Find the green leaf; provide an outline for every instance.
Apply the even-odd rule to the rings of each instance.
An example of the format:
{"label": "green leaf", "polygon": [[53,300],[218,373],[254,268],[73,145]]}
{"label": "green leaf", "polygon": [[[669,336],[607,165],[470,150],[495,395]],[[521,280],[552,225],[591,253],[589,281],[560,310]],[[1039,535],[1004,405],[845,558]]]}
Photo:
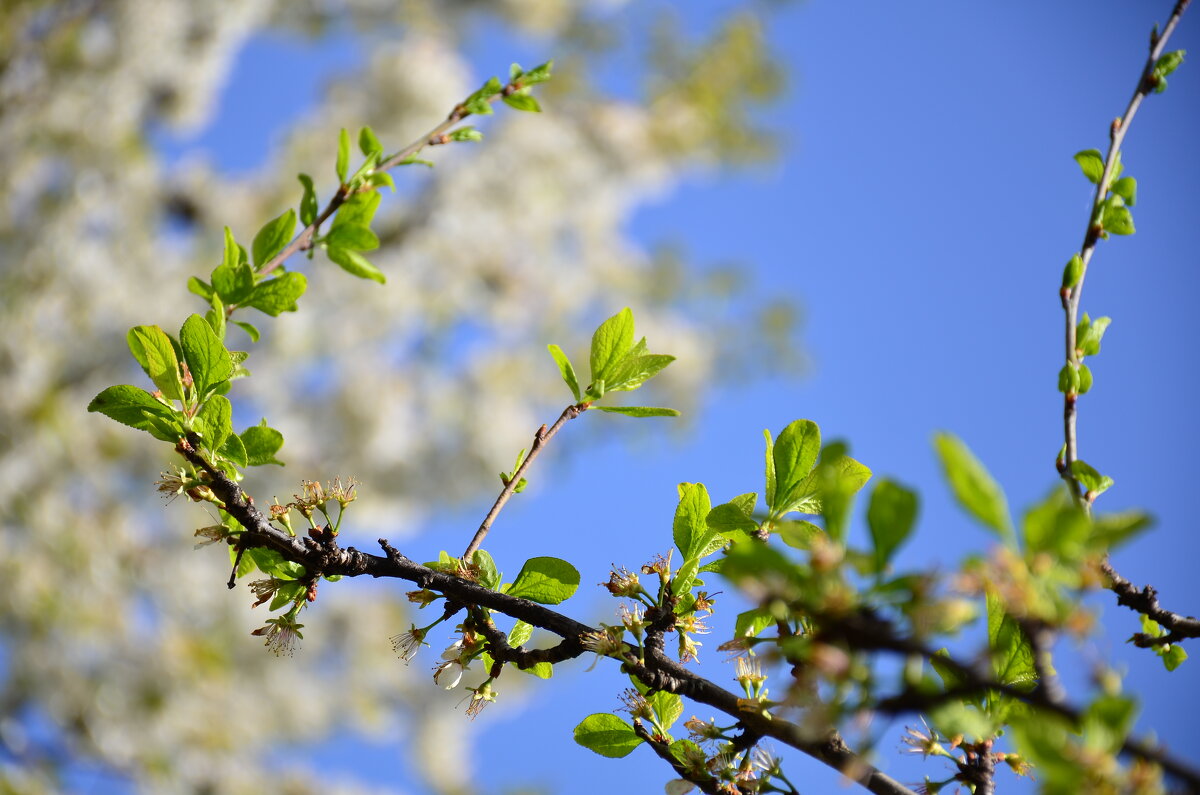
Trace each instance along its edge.
{"label": "green leaf", "polygon": [[347,272],[357,277],[374,281],[383,285],[386,281],[385,275],[365,257],[357,252],[348,249],[334,248],[328,248],[326,252],[330,260]]}
{"label": "green leaf", "polygon": [[820,527],[810,522],[802,520],[789,520],[776,523],[773,532],[779,535],[785,544],[794,548],[805,550],[811,549],[813,541],[816,537],[824,537],[828,535]]}
{"label": "green leaf", "polygon": [[987,595],[988,637],[993,659],[993,668],[997,679],[1000,683],[1032,688],[1037,679],[1032,647],[1014,618],[1005,612],[1003,599],[990,590]]}
{"label": "green leaf", "polygon": [[305,292],[307,284],[306,278],[302,273],[288,272],[261,282],[255,286],[245,305],[259,310],[273,317],[285,311],[296,311],[298,298]]}
{"label": "green leaf", "polygon": [[883,572],[895,551],[911,533],[918,508],[918,498],[914,492],[890,480],[882,479],[876,486],[872,494],[868,510],[868,522],[874,546],[875,572]]}
{"label": "green leaf", "polygon": [[1177,644],[1173,644],[1161,654],[1161,659],[1167,671],[1175,671],[1188,657],[1187,653],[1181,645]]}
{"label": "green leaf", "polygon": [[246,447],[241,437],[236,434],[230,434],[226,439],[219,452],[219,454],[241,468],[245,468],[249,465]]}
{"label": "green leaf", "polygon": [[331,229],[330,233],[323,240],[324,244],[331,248],[338,248],[356,251],[363,251],[376,249],[379,245],[379,239],[369,227],[356,224],[344,223]]}
{"label": "green leaf", "polygon": [[734,633],[735,638],[756,637],[765,629],[775,623],[775,618],[768,609],[760,607],[741,613],[736,617]]}
{"label": "green leaf", "polygon": [[488,100],[493,96],[501,92],[503,87],[498,78],[492,77],[479,89],[468,97],[463,104],[465,110],[470,114],[487,115],[493,112]]}
{"label": "green leaf", "polygon": [[182,435],[181,431],[171,434],[166,433],[166,428],[179,429],[177,412],[159,402],[146,390],[131,385],[110,386],[99,393],[89,404],[87,408],[88,412],[98,412],[118,422],[136,429],[146,431],[160,440],[173,442]]}
{"label": "green leaf", "polygon": [[456,142],[479,141],[483,140],[483,133],[471,126],[467,126],[455,130],[448,134],[449,139]]}
{"label": "green leaf", "polygon": [[1099,317],[1093,321],[1085,312],[1083,318],[1077,326],[1077,339],[1076,346],[1082,356],[1093,356],[1099,354],[1104,334],[1112,319],[1108,317]]}
{"label": "green leaf", "polygon": [[[701,559],[697,556],[687,559],[676,571],[672,579],[672,593],[677,597],[683,597],[689,594],[694,583]],[[679,607],[680,611],[685,607],[681,602]]]}
{"label": "green leaf", "polygon": [[203,399],[211,387],[230,378],[233,370],[232,361],[226,348],[210,326],[199,314],[193,314],[187,318],[180,331],[180,345],[192,377],[196,394]]}
{"label": "green leaf", "polygon": [[602,323],[593,334],[590,355],[591,379],[593,383],[607,379],[609,375],[624,358],[632,346],[634,334],[634,322],[631,309],[625,308]]}
{"label": "green leaf", "polygon": [[1085,394],[1091,389],[1093,382],[1093,376],[1089,367],[1081,364],[1078,371],[1079,377],[1078,394]]}
{"label": "green leaf", "polygon": [[213,451],[219,451],[228,437],[232,432],[232,407],[230,401],[222,395],[214,395],[208,399],[197,414],[197,419],[202,425],[207,447]]}
{"label": "green leaf", "polygon": [[1085,748],[1102,753],[1110,754],[1119,750],[1131,730],[1137,710],[1134,700],[1116,695],[1101,695],[1089,706],[1082,719]]}
{"label": "green leaf", "polygon": [[1071,471],[1074,476],[1085,488],[1090,495],[1097,496],[1110,488],[1114,483],[1113,479],[1102,475],[1092,467],[1083,461],[1078,460],[1071,462]]}
{"label": "green leaf", "polygon": [[1060,370],[1058,377],[1058,391],[1067,394],[1073,394],[1078,392],[1079,382],[1079,374],[1077,368],[1070,364],[1066,364]]}
{"label": "green leaf", "polygon": [[243,466],[255,466],[268,464],[285,465],[274,457],[284,442],[283,436],[278,430],[268,427],[264,418],[259,425],[248,428],[240,434],[240,438],[245,448],[246,462]]}
{"label": "green leaf", "polygon": [[1088,149],[1075,153],[1074,158],[1081,168],[1086,178],[1094,184],[1098,184],[1103,174],[1104,162],[1102,154],[1097,149]]}
{"label": "green leaf", "polygon": [[364,156],[377,155],[381,155],[383,151],[383,147],[371,128],[367,125],[360,129],[359,142],[360,150]]}
{"label": "green leaf", "polygon": [[563,560],[551,557],[535,557],[526,561],[522,569],[506,593],[510,596],[523,598],[542,604],[558,604],[569,598],[577,590],[580,580],[579,572],[569,563]]}
{"label": "green leaf", "polygon": [[225,304],[240,304],[249,296],[254,288],[254,272],[248,262],[243,262],[234,267],[229,267],[223,264],[214,270],[211,275],[214,290]]}
{"label": "green leaf", "polygon": [[[1176,70],[1183,61],[1186,54],[1186,50],[1176,50],[1162,55],[1157,61],[1153,70],[1153,74],[1162,80]],[[1162,89],[1156,87],[1156,91],[1160,93]]]}
{"label": "green leaf", "polygon": [[668,691],[659,691],[645,698],[652,709],[663,731],[669,731],[683,713],[683,704],[680,696]]}
{"label": "green leaf", "polygon": [[779,435],[774,444],[773,459],[775,478],[774,500],[769,507],[774,513],[784,509],[797,497],[796,488],[808,477],[816,462],[821,448],[821,437],[819,427],[809,420],[796,420],[789,424]]}
{"label": "green leaf", "polygon": [[1012,527],[1004,494],[986,469],[959,438],[946,432],[935,433],[935,447],[941,462],[944,474],[961,506],[986,526],[995,530],[1002,539],[1011,540],[1013,536]]}
{"label": "green leaf", "polygon": [[744,503],[737,502],[736,500],[713,507],[706,517],[706,523],[710,529],[720,534],[737,531],[749,533],[757,531],[759,527],[758,523],[752,518],[753,504],[751,504],[749,513],[743,509]]}
{"label": "green leaf", "polygon": [[[606,379],[606,391],[630,391],[636,389],[675,360],[674,356],[659,354],[628,355],[617,365]],[[641,348],[646,347],[644,338],[640,343]]]}
{"label": "green leaf", "polygon": [[281,252],[288,244],[294,235],[297,217],[295,210],[289,208],[286,212],[265,224],[255,236],[252,246],[253,263],[256,269],[261,267]]}
{"label": "green leaf", "polygon": [[211,285],[193,276],[188,278],[187,289],[192,293],[202,297],[205,301],[209,301],[214,295],[214,291]]}
{"label": "green leaf", "polygon": [[950,656],[947,648],[943,647],[935,654],[929,658],[930,663],[941,679],[945,688],[950,689],[965,684],[966,680],[961,671],[949,662]]}
{"label": "green leaf", "polygon": [[210,299],[210,309],[205,313],[204,318],[218,339],[223,342],[226,332],[226,314],[224,305],[218,296],[214,294]]}
{"label": "green leaf", "polygon": [[667,417],[680,416],[680,411],[671,408],[649,407],[607,406],[593,406],[590,408],[610,413],[613,413],[636,417]]}
{"label": "green leaf", "polygon": [[765,461],[765,491],[767,506],[769,510],[775,503],[776,482],[776,475],[773,450],[774,446],[771,433],[767,428],[763,432],[766,444]]}
{"label": "green leaf", "polygon": [[608,758],[623,758],[633,751],[642,741],[631,726],[619,717],[610,713],[597,713],[588,716],[574,728],[574,739],[578,744]]}
{"label": "green leaf", "polygon": [[336,164],[336,173],[340,183],[345,184],[347,179],[350,151],[350,135],[346,129],[342,128],[340,132]]}
{"label": "green leaf", "polygon": [[314,223],[318,215],[318,203],[312,178],[308,175],[301,173],[298,178],[303,188],[303,195],[301,200],[299,216],[302,224],[306,227]]}
{"label": "green leaf", "polygon": [[706,519],[711,509],[710,499],[704,484],[684,482],[678,485],[679,500],[673,520],[673,538],[685,560],[698,557],[717,532],[708,526]]}
{"label": "green leaf", "polygon": [[1083,263],[1081,257],[1076,253],[1068,262],[1064,269],[1062,284],[1063,288],[1073,288],[1079,281],[1083,273]]}
{"label": "green leaf", "polygon": [[158,389],[169,399],[182,400],[183,390],[178,361],[174,346],[168,335],[159,326],[135,326],[127,335],[127,343],[133,355]]}
{"label": "green leaf", "polygon": [[260,332],[255,326],[247,322],[239,321],[231,321],[236,325],[246,332],[252,342],[258,342],[260,338]]}
{"label": "green leaf", "polygon": [[551,344],[546,346],[558,366],[563,380],[570,389],[577,404],[583,401],[578,381],[573,366],[568,358],[558,345]]}
{"label": "green leaf", "polygon": [[501,576],[491,555],[487,551],[480,549],[475,551],[472,562],[479,572],[479,578],[478,583],[489,590],[494,590],[501,584]]}
{"label": "green leaf", "polygon": [[376,191],[355,194],[340,207],[334,219],[330,229],[335,229],[345,225],[355,225],[369,228],[383,197]]}
{"label": "green leaf", "polygon": [[518,619],[511,631],[507,634],[507,643],[515,648],[519,647],[529,641],[533,633],[533,625]]}
{"label": "green leaf", "polygon": [[1126,207],[1109,201],[1104,206],[1101,224],[1106,232],[1119,235],[1132,235],[1136,232],[1131,214]]}
{"label": "green leaf", "polygon": [[1114,181],[1111,187],[1112,192],[1120,196],[1128,206],[1134,206],[1136,202],[1137,184],[1135,178],[1126,176]]}
{"label": "green leaf", "polygon": [[518,77],[521,84],[525,86],[529,86],[545,82],[551,79],[551,73],[553,65],[553,61],[548,61],[528,71],[521,73]]}
{"label": "green leaf", "polygon": [[502,99],[507,105],[517,110],[531,112],[541,112],[541,107],[537,100],[532,95],[519,93],[507,94]]}

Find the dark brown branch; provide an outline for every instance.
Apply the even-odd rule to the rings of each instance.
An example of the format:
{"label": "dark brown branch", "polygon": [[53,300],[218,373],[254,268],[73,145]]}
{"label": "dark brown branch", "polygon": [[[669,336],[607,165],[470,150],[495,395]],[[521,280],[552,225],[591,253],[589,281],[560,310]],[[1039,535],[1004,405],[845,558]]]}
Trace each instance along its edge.
{"label": "dark brown branch", "polygon": [[696,785],[699,790],[710,795],[728,795],[728,793],[712,775],[699,776],[691,772],[670,753],[668,744],[657,740],[646,728],[640,719],[634,718],[632,722],[635,734],[658,756],[669,764],[678,776]]}
{"label": "dark brown branch", "polygon": [[[209,475],[210,489],[225,502],[225,510],[246,529],[237,541],[248,548],[260,546],[276,550],[288,560],[301,564],[312,578],[329,575],[386,577],[405,580],[440,593],[457,603],[488,608],[578,642],[596,629],[533,602],[494,591],[473,582],[417,564],[380,538],[383,557],[359,551],[353,547],[341,548],[331,536],[326,543],[295,537],[271,525],[237,484],[210,463],[185,439],[176,448],[186,459]],[[760,735],[772,737],[829,765],[877,795],[915,795],[910,789],[880,772],[852,751],[833,729],[819,737],[773,715],[761,707],[744,708],[737,696],[665,656],[660,630],[657,645],[652,649],[648,641],[646,663],[639,662],[631,647],[625,661],[627,668],[648,686],[685,696],[717,709],[739,720],[747,729]],[[569,658],[571,647],[564,642],[556,653]],[[525,661],[540,661],[526,656]],[[503,654],[504,645],[496,644]]]}
{"label": "dark brown branch", "polygon": [[536,433],[528,453],[507,482],[462,555],[463,560],[468,560],[481,545],[499,513],[515,491],[528,468],[543,448],[568,420],[578,417],[587,408],[587,404],[579,404],[566,407],[553,425],[548,428],[543,424]]}
{"label": "dark brown branch", "polygon": [[1156,638],[1147,638],[1145,642],[1136,645],[1152,646],[1176,642],[1180,640],[1200,637],[1200,620],[1166,610],[1159,603],[1156,589],[1149,585],[1139,590],[1128,580],[1115,571],[1109,562],[1105,561],[1101,565],[1102,571],[1109,580],[1108,588],[1118,595],[1118,603],[1152,619],[1167,630],[1169,634]]}

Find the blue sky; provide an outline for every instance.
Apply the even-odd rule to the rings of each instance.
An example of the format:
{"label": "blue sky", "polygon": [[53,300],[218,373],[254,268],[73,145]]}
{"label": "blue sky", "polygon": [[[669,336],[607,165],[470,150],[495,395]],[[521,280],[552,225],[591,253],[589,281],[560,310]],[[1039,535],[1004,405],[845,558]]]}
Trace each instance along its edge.
{"label": "blue sky", "polygon": [[[606,471],[606,492],[629,497],[628,515],[659,518],[642,524],[613,521],[608,495],[600,495],[583,467],[555,468],[552,480],[509,507],[502,521],[542,540],[535,552],[501,531],[488,544],[514,571],[523,555],[554,554],[576,562],[586,584],[602,581],[617,548],[630,568],[666,547],[677,481],[703,481],[718,499],[761,487],[762,428],[777,430],[800,416],[818,421],[827,438],[846,437],[856,458],[922,492],[919,532],[900,555],[898,566],[952,565],[966,553],[988,549],[993,539],[955,508],[940,477],[929,439],[940,428],[960,434],[1004,486],[1015,512],[1041,498],[1057,483],[1052,463],[1061,441],[1061,397],[1054,388],[1062,357],[1061,269],[1082,238],[1092,191],[1070,156],[1079,149],[1106,147],[1108,123],[1124,109],[1142,63],[1150,25],[1170,10],[1170,2],[841,3],[813,0],[775,10],[769,39],[790,70],[788,94],[765,120],[784,133],[778,162],[745,173],[703,176],[634,218],[631,230],[641,242],[683,241],[699,263],[736,260],[752,266],[758,289],[797,296],[806,310],[805,346],[814,366],[804,380],[771,380],[713,392],[690,437],[668,444],[608,444],[589,452],[589,469]],[[1193,62],[1180,67],[1165,95],[1150,98],[1136,119],[1125,147],[1126,172],[1138,178],[1137,235],[1101,243],[1088,278],[1082,308],[1114,318],[1101,355],[1092,362],[1096,387],[1080,401],[1081,456],[1117,481],[1100,509],[1147,508],[1158,518],[1157,528],[1114,556],[1116,567],[1139,584],[1152,580],[1168,607],[1195,614],[1200,598],[1194,571],[1200,550],[1193,524],[1190,448],[1200,437],[1196,412],[1187,408],[1197,387],[1191,315],[1200,237],[1194,189],[1200,182],[1200,82]],[[621,762],[598,758],[570,742],[570,729],[587,713],[613,710],[622,681],[610,665],[585,675],[580,665],[559,672],[521,711],[487,713],[463,729],[479,735],[478,770],[489,770],[487,793],[508,785],[544,783],[564,792],[597,792],[644,776],[652,793],[670,776],[644,748]],[[315,44],[268,38],[251,40],[223,94],[214,124],[191,140],[160,142],[165,155],[206,147],[225,168],[237,171],[257,166],[294,109],[312,101],[329,70],[345,71],[355,57],[343,40]],[[1135,615],[1100,596],[1106,634],[1091,651],[1067,654],[1063,673],[1077,696],[1091,656],[1106,656],[1127,669],[1144,706],[1143,720],[1185,757],[1200,757],[1190,709],[1200,703],[1200,655],[1169,676],[1155,658],[1122,642],[1138,628]],[[344,737],[327,758],[382,784],[398,781],[405,768],[393,744],[373,748]],[[835,778],[797,754],[786,769],[805,792],[838,791]],[[881,741],[882,762],[908,781],[942,768],[897,762],[899,723]],[[594,622],[613,606],[583,588],[574,614]],[[1171,45],[1199,53],[1200,21],[1192,11]],[[697,1],[688,10],[699,29],[733,4]],[[481,75],[527,55],[529,42],[513,42],[514,53],[479,65]],[[526,749],[550,750],[533,767],[517,761]],[[280,72],[292,76],[284,91],[263,93]]]}

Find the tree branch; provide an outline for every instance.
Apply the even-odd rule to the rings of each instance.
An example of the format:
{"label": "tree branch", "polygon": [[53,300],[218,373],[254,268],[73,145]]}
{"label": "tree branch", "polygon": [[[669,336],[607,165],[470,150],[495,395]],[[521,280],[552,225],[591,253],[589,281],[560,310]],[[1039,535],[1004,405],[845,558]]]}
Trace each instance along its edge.
{"label": "tree branch", "polygon": [[[1076,367],[1081,363],[1077,351],[1077,323],[1082,291],[1087,269],[1102,231],[1099,214],[1106,199],[1119,151],[1130,124],[1144,99],[1154,89],[1153,70],[1190,0],[1178,0],[1163,30],[1151,38],[1150,51],[1132,97],[1123,116],[1115,120],[1111,129],[1110,142],[1101,177],[1097,185],[1082,246],[1079,253],[1082,265],[1078,278],[1073,287],[1063,287],[1060,294],[1066,317],[1065,340],[1067,366]],[[1064,397],[1064,427],[1065,447],[1060,474],[1067,483],[1076,502],[1085,511],[1090,511],[1090,503],[1081,484],[1072,472],[1071,465],[1078,460],[1077,419],[1076,403],[1078,394],[1068,389]]]}
{"label": "tree branch", "polygon": [[506,483],[461,557],[467,561],[478,550],[499,513],[515,491],[526,471],[545,445],[552,439],[566,422],[577,417],[588,407],[586,403],[571,405],[565,408],[553,425],[548,428],[544,425],[535,433],[529,452]]}
{"label": "tree branch", "polygon": [[[451,112],[445,120],[386,160],[375,167],[374,172],[386,172],[403,163],[427,147],[449,143],[448,133],[471,114],[461,102]],[[340,185],[337,191],[312,224],[308,225],[285,247],[258,270],[258,275],[265,275],[281,265],[292,255],[311,248],[313,239],[321,225],[339,209],[352,195],[345,185]],[[493,103],[505,96],[509,96],[520,88],[519,83],[509,83],[498,93],[486,99],[487,103]],[[366,190],[376,190],[373,185]]]}
{"label": "tree branch", "polygon": [[1118,603],[1150,618],[1169,631],[1167,635],[1156,638],[1148,638],[1146,643],[1137,645],[1151,646],[1176,642],[1183,639],[1200,637],[1200,621],[1194,617],[1181,615],[1162,608],[1158,600],[1156,588],[1148,585],[1139,590],[1127,579],[1120,575],[1107,560],[1101,563],[1101,570],[1109,580],[1108,588],[1118,595]]}

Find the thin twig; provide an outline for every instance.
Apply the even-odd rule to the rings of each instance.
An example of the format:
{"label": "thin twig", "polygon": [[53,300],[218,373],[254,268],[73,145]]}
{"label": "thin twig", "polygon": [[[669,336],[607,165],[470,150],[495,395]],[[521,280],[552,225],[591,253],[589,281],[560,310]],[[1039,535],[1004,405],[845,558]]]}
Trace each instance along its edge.
{"label": "thin twig", "polygon": [[[1066,318],[1065,339],[1067,367],[1079,366],[1076,336],[1081,295],[1087,268],[1103,229],[1100,223],[1100,210],[1107,197],[1110,182],[1125,135],[1144,98],[1155,88],[1152,78],[1154,68],[1190,0],[1178,0],[1163,30],[1151,40],[1150,52],[1132,97],[1123,116],[1115,120],[1111,129],[1110,142],[1101,177],[1097,185],[1083,242],[1079,255],[1082,262],[1082,269],[1074,286],[1062,289],[1061,296]],[[1072,472],[1071,465],[1078,460],[1077,417],[1076,406],[1078,395],[1068,390],[1064,396],[1064,425],[1065,449],[1061,474],[1068,485],[1075,501],[1084,511],[1090,511],[1090,503],[1081,484]]]}
{"label": "thin twig", "polygon": [[[450,140],[445,136],[472,113],[461,103],[457,104],[445,120],[374,168],[374,172],[386,172],[418,154],[426,147],[446,144]],[[343,183],[328,204],[320,213],[313,223],[307,226],[285,247],[258,270],[258,275],[265,275],[281,265],[284,261],[294,254],[311,248],[313,239],[319,227],[343,205],[353,195]],[[485,100],[492,103],[519,90],[520,82],[508,84],[498,93]]]}
{"label": "thin twig", "polygon": [[544,446],[552,439],[567,421],[579,416],[586,408],[586,404],[574,404],[565,408],[553,425],[548,428],[543,424],[535,434],[529,452],[505,484],[499,495],[462,555],[462,560],[468,560],[480,547],[499,513],[515,491],[528,468]]}

